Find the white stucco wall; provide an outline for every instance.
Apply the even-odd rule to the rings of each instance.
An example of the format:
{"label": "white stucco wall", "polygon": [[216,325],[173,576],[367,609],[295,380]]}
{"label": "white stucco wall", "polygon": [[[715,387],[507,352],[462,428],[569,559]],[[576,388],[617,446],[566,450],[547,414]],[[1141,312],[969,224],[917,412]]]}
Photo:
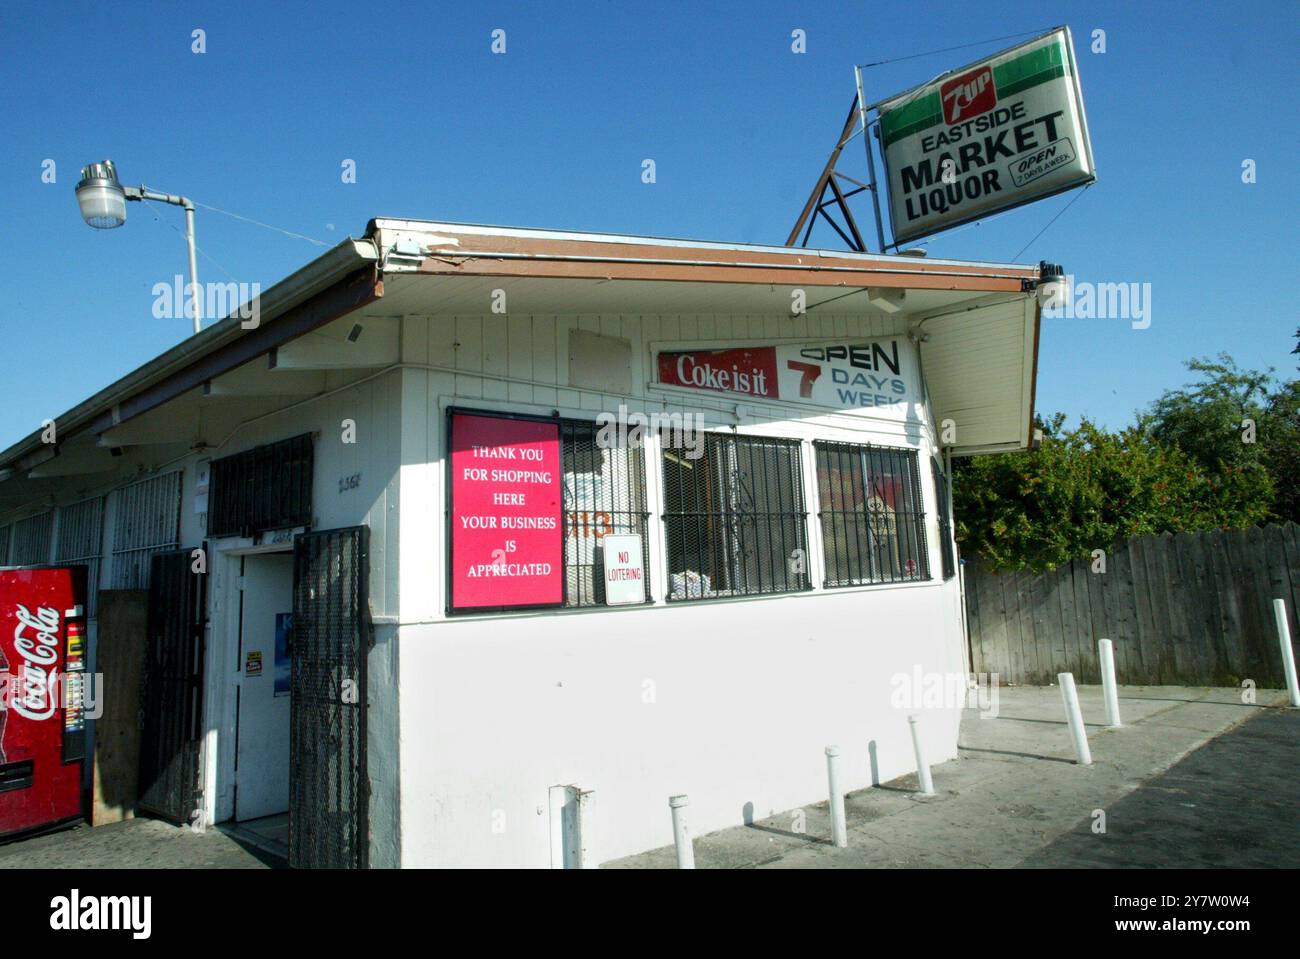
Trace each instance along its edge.
{"label": "white stucco wall", "polygon": [[[951,601],[955,583],[558,615],[537,615],[402,627],[403,865],[549,865],[548,786],[567,783],[594,790],[595,856],[600,861],[672,842],[667,797],[681,792],[690,795],[690,821],[696,834],[742,823],[746,802],[756,818],[826,799],[825,745],[841,745],[844,786],[853,790],[871,785],[870,744],[874,742],[881,783],[914,769],[906,711],[892,708],[890,677],[914,670],[963,671],[962,657]],[[955,708],[922,711],[927,746],[933,763],[954,757],[958,719]]]}

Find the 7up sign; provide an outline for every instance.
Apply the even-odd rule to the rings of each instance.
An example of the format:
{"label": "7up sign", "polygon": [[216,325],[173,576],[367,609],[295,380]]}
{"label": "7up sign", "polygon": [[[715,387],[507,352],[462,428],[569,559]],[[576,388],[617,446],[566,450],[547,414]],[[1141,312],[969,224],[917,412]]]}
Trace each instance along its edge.
{"label": "7up sign", "polygon": [[879,136],[884,157],[894,243],[904,242],[1094,181],[1096,177],[1069,28],[1063,27],[878,104]]}

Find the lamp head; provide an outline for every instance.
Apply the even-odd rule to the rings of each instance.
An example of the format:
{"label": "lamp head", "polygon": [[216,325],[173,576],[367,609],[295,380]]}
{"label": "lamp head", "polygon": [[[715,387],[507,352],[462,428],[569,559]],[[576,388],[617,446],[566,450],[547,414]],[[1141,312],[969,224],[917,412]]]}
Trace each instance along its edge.
{"label": "lamp head", "polygon": [[98,163],[92,163],[82,169],[82,178],[75,189],[82,217],[89,226],[99,229],[112,229],[124,224],[126,217],[126,198],[122,187],[118,180],[115,167],[111,159]]}

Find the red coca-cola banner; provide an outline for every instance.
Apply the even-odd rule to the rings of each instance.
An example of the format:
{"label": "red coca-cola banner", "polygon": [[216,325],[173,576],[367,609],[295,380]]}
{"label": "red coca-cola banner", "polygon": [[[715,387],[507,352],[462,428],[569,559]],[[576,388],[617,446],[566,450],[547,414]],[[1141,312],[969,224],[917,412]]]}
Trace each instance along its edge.
{"label": "red coca-cola banner", "polygon": [[779,396],[776,350],[773,346],[722,350],[673,353],[661,353],[658,358],[660,383],[726,392],[741,393],[758,397],[775,399]]}
{"label": "red coca-cola banner", "polygon": [[457,412],[451,418],[451,607],[456,610],[561,604],[563,599],[562,534],[562,477],[559,423]]}

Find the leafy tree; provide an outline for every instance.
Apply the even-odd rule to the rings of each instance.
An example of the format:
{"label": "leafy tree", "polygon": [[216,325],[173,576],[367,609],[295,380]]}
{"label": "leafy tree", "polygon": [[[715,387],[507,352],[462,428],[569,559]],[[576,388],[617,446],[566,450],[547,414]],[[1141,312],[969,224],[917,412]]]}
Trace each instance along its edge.
{"label": "leafy tree", "polygon": [[[1151,405],[1149,413],[1140,419],[1158,442],[1179,447],[1209,471],[1216,472],[1222,464],[1245,468],[1262,468],[1262,453],[1258,433],[1268,405],[1273,371],[1240,370],[1228,354],[1220,354],[1216,361],[1198,357],[1187,362],[1188,369],[1201,375],[1199,380],[1175,390],[1168,390]],[[1248,420],[1255,425],[1253,436],[1242,423]]]}
{"label": "leafy tree", "polygon": [[1280,386],[1270,397],[1265,417],[1261,425],[1259,438],[1263,462],[1271,477],[1275,491],[1273,512],[1276,519],[1300,522],[1300,380],[1293,380]]}
{"label": "leafy tree", "polygon": [[1159,442],[1179,447],[1193,458],[1208,475],[1225,480],[1227,470],[1261,471],[1267,473],[1274,492],[1270,518],[1300,520],[1300,471],[1300,382],[1276,383],[1272,371],[1241,370],[1226,353],[1214,360],[1194,358],[1186,366],[1201,376],[1195,383],[1163,393],[1142,420]]}
{"label": "leafy tree", "polygon": [[979,552],[1001,569],[1051,568],[1136,535],[1247,526],[1267,518],[1274,490],[1266,471],[1256,466],[1228,464],[1213,474],[1177,446],[1158,441],[1150,423],[1143,421],[1118,433],[1109,432],[1084,419],[1076,430],[1064,430],[1064,414],[1057,414],[1048,422],[1039,422],[1045,436],[1038,450],[979,457],[962,463],[954,484],[954,504],[959,536],[968,552]]}

